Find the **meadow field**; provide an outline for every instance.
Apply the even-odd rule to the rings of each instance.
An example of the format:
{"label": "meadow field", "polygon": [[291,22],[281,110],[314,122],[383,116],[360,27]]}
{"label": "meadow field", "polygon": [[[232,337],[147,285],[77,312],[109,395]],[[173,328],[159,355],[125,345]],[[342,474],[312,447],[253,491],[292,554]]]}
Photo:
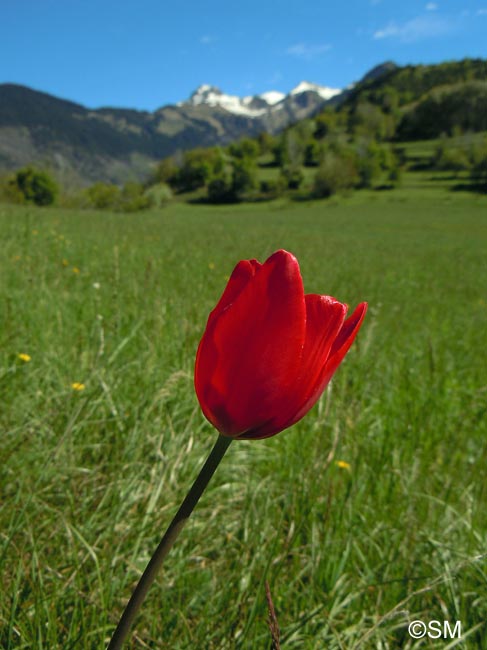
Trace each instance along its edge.
{"label": "meadow field", "polygon": [[[0,558],[2,587],[0,597],[0,648],[7,650],[103,650],[136,582],[217,436],[199,409],[193,386],[193,359],[208,316],[237,260],[254,257],[262,261],[278,248],[287,248],[299,258],[306,291],[332,295],[352,306],[366,299],[370,309],[355,343],[322,399],[302,421],[270,440],[234,441],[148,596],[128,647],[140,649],[265,650],[271,647],[264,584],[269,582],[280,628],[282,649],[487,648],[487,414],[487,197],[429,187],[427,180],[412,193],[408,177],[401,190],[359,193],[326,201],[258,203],[216,207],[175,203],[161,210],[132,215],[0,205],[0,433]],[[407,625],[413,620],[461,622],[462,638],[410,638]]]}

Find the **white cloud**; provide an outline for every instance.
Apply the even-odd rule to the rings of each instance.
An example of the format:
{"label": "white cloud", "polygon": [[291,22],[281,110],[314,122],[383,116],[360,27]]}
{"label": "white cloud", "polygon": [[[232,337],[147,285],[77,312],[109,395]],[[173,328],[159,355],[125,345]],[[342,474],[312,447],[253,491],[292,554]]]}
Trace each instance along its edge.
{"label": "white cloud", "polygon": [[478,16],[483,15],[487,15],[487,8],[479,8],[476,13]]}
{"label": "white cloud", "polygon": [[401,24],[391,22],[385,27],[377,31],[373,34],[373,38],[377,40],[389,38],[394,38],[405,43],[409,43],[420,40],[445,35],[454,31],[454,24],[445,19],[435,15],[421,16]]}
{"label": "white cloud", "polygon": [[303,43],[298,43],[287,48],[286,53],[293,56],[303,59],[309,60],[315,58],[320,55],[330,50],[333,47],[329,44],[325,44],[315,45]]}
{"label": "white cloud", "polygon": [[438,4],[434,2],[428,2],[425,7],[426,10],[429,11],[436,11],[438,8]]}

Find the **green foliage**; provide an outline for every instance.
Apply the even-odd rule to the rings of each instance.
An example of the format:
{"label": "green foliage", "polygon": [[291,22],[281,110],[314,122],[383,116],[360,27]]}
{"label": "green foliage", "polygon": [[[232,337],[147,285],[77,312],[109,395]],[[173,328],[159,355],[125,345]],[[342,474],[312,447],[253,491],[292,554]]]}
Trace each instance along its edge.
{"label": "green foliage", "polygon": [[289,189],[294,190],[298,189],[301,185],[304,179],[304,175],[301,167],[299,166],[289,164],[284,166],[281,170],[281,177],[284,185]]}
{"label": "green foliage", "polygon": [[180,192],[189,192],[205,186],[214,176],[219,174],[225,165],[225,161],[222,150],[217,147],[204,149],[200,148],[194,149],[184,153],[182,164],[177,174],[174,184]]}
{"label": "green foliage", "polygon": [[211,179],[208,185],[207,192],[208,201],[215,204],[224,203],[232,203],[236,201],[236,196],[232,184],[231,174],[223,172]]}
{"label": "green foliage", "polygon": [[284,180],[281,174],[277,179],[273,180],[265,180],[260,182],[259,190],[262,197],[266,199],[274,199],[282,195],[287,187],[287,183],[285,179]]}
{"label": "green foliage", "polygon": [[241,159],[247,158],[256,159],[260,152],[261,148],[258,141],[254,139],[248,138],[242,138],[239,142],[232,144],[228,147],[228,151],[230,155],[236,158]]}
{"label": "green foliage", "polygon": [[396,118],[389,114],[382,108],[370,102],[361,101],[353,108],[349,114],[349,121],[348,128],[350,133],[356,137],[363,137],[372,138],[381,141],[391,138],[395,132],[395,128]]}
{"label": "green foliage", "polygon": [[120,201],[117,209],[124,212],[134,212],[147,209],[153,206],[155,198],[149,193],[145,193],[144,187],[142,184],[135,182],[126,182],[123,187],[120,194]]}
{"label": "green foliage", "polygon": [[482,59],[466,59],[462,60],[431,65],[411,65],[392,69],[377,78],[354,87],[344,106],[354,106],[360,101],[370,102],[379,106],[386,112],[394,113],[397,106],[401,107],[419,99],[436,87],[467,83],[473,80],[485,81],[487,77],[487,61]]}
{"label": "green foliage", "polygon": [[146,209],[156,204],[156,197],[158,192],[156,185],[153,190],[146,193],[143,185],[136,182],[127,182],[121,190],[117,185],[107,184],[99,182],[89,187],[86,191],[89,207],[104,210],[112,210],[126,212],[133,212]]}
{"label": "green foliage", "polygon": [[5,175],[0,177],[0,200],[8,203],[21,204],[25,203],[25,199],[23,194],[14,180],[10,175]]}
{"label": "green foliage", "polygon": [[120,191],[117,185],[98,182],[87,188],[86,193],[90,207],[97,209],[115,209],[118,207],[120,200]]}
{"label": "green foliage", "polygon": [[305,147],[304,154],[304,165],[308,167],[313,167],[317,165],[320,154],[320,144],[314,139],[310,139],[307,143]]}
{"label": "green foliage", "polygon": [[370,141],[363,141],[357,145],[356,152],[356,167],[358,174],[358,188],[372,188],[380,179],[384,172],[388,172],[392,169],[397,170],[392,174],[392,178],[398,176],[399,164],[392,149],[388,145],[380,144],[374,140]]}
{"label": "green foliage", "polygon": [[395,160],[388,170],[387,176],[387,180],[392,187],[396,187],[400,185],[403,177],[401,168],[399,164]]}
{"label": "green foliage", "polygon": [[261,156],[272,152],[276,144],[275,140],[276,140],[274,136],[266,132],[261,132],[257,138],[257,141],[259,145]]}
{"label": "green foliage", "polygon": [[208,200],[215,203],[225,203],[234,202],[242,199],[253,192],[257,186],[257,168],[254,160],[248,157],[232,159],[230,165],[228,164],[217,173],[208,184],[207,192]]}
{"label": "green foliage", "polygon": [[471,170],[471,179],[477,184],[483,186],[484,191],[487,192],[487,140],[484,140],[484,142],[471,149],[471,159],[472,163]]}
{"label": "green foliage", "polygon": [[152,183],[153,184],[161,183],[170,185],[175,184],[179,169],[175,162],[174,158],[170,157],[169,158],[165,158],[159,162],[153,174]]}
{"label": "green foliage", "polygon": [[348,190],[354,187],[357,182],[357,170],[355,161],[353,156],[328,152],[325,156],[316,173],[313,186],[313,195],[317,198],[328,198],[334,194]]}
{"label": "green foliage", "polygon": [[320,140],[324,138],[334,132],[337,126],[337,113],[328,109],[327,109],[316,117],[314,122],[315,126],[314,133],[314,137],[316,140]]}
{"label": "green foliage", "polygon": [[285,151],[283,161],[283,166],[286,165],[294,169],[301,167],[304,161],[304,153],[306,145],[307,134],[302,132],[297,126],[296,128],[288,130],[285,134],[284,139],[284,145]]}
{"label": "green foliage", "polygon": [[237,198],[241,198],[244,194],[253,191],[257,186],[257,169],[254,161],[248,158],[239,158],[232,161],[233,168],[232,171],[232,190]]}
{"label": "green foliage", "polygon": [[356,160],[356,167],[359,180],[357,185],[361,188],[371,188],[378,179],[381,172],[381,152],[380,148],[376,143],[372,142],[367,145],[358,148]]}
{"label": "green foliage", "polygon": [[425,139],[437,137],[444,133],[452,136],[456,130],[477,132],[487,130],[487,81],[472,81],[456,86],[435,89],[416,105],[405,113],[397,129],[397,137],[404,140],[413,139]]}
{"label": "green foliage", "polygon": [[18,170],[10,182],[11,188],[10,195],[17,203],[16,199],[22,197],[22,200],[27,203],[32,203],[39,206],[47,206],[54,203],[59,193],[59,188],[57,184],[47,172],[39,170],[29,166]]}
{"label": "green foliage", "polygon": [[434,168],[440,170],[447,170],[457,172],[467,170],[471,168],[471,164],[469,160],[468,153],[464,148],[451,146],[447,141],[443,141],[440,145],[437,146],[434,156],[433,163]]}
{"label": "green foliage", "polygon": [[163,207],[168,204],[173,197],[173,194],[171,188],[168,184],[164,183],[159,183],[152,186],[144,193],[148,196],[151,203],[154,207]]}
{"label": "green foliage", "polygon": [[285,139],[283,134],[276,139],[273,147],[272,152],[274,156],[274,165],[278,167],[283,166],[286,162],[286,144]]}

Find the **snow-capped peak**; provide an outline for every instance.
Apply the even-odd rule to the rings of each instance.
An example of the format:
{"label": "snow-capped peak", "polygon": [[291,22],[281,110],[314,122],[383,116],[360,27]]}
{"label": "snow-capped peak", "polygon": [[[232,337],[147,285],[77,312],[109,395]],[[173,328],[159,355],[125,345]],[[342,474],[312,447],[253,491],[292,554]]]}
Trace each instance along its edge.
{"label": "snow-capped peak", "polygon": [[212,107],[219,107],[231,113],[251,117],[259,117],[284,108],[285,98],[305,92],[313,92],[326,101],[342,91],[327,87],[303,81],[287,95],[283,92],[272,90],[253,96],[240,97],[225,94],[217,87],[207,84],[200,85],[192,94],[186,104],[193,106],[206,105]]}
{"label": "snow-capped peak", "polygon": [[223,94],[219,88],[207,84],[203,84],[198,87],[192,94],[189,99],[189,103],[193,105],[198,105],[204,103],[215,105],[217,102],[217,98],[223,96]]}
{"label": "snow-capped peak", "polygon": [[306,92],[314,92],[324,99],[327,100],[340,93],[341,91],[340,89],[336,89],[320,85],[305,81],[301,81],[295,88],[291,90],[290,95],[295,95],[300,94]]}
{"label": "snow-capped peak", "polygon": [[285,93],[277,91],[267,91],[257,96],[262,99],[266,102],[266,103],[270,105],[274,105],[281,101],[286,97]]}
{"label": "snow-capped peak", "polygon": [[187,103],[194,106],[204,104],[213,107],[220,107],[232,113],[236,114],[245,115],[249,117],[257,117],[267,113],[268,106],[252,106],[255,98],[251,96],[243,98],[236,96],[224,94],[221,90],[216,87],[206,84],[197,87],[199,88],[192,93]]}

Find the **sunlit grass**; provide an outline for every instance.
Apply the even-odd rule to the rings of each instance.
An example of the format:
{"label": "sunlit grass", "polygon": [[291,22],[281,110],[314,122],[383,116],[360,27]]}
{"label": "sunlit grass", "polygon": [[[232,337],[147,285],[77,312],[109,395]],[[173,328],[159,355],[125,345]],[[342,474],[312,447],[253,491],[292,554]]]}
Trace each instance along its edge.
{"label": "sunlit grass", "polygon": [[309,415],[294,428],[266,441],[234,442],[145,603],[131,648],[269,648],[264,580],[270,583],[285,648],[415,648],[406,631],[410,619],[462,621],[465,648],[485,648],[487,605],[485,480],[487,371],[486,198],[422,187],[414,197],[408,191],[408,177],[401,191],[359,194],[326,202],[218,207],[176,205],[159,212],[132,215],[0,207],[1,344],[0,349],[1,431],[1,648],[103,648],[135,583],[216,437],[199,411],[192,383],[195,350],[210,312],[237,260],[254,256],[262,261],[278,247],[290,249],[299,259],[307,292],[328,293],[352,305],[364,299],[371,305],[362,331],[327,393]]}

